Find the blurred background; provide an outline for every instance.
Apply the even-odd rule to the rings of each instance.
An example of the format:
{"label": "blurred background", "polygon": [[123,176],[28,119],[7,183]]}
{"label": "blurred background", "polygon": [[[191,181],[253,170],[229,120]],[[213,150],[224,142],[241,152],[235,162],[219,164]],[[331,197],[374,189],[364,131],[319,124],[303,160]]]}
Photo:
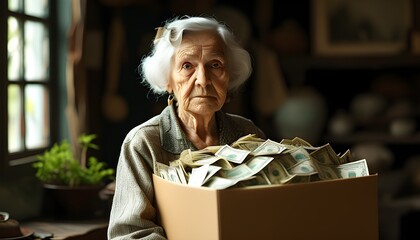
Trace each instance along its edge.
{"label": "blurred background", "polygon": [[420,0],[354,0],[284,1],[264,0],[243,2],[230,0],[89,0],[9,0],[0,2],[0,122],[0,210],[8,210],[18,219],[30,219],[40,215],[41,188],[34,178],[34,171],[31,165],[40,153],[62,139],[67,139],[76,146],[77,137],[82,133],[96,134],[100,150],[91,153],[115,169],[121,144],[129,130],[159,113],[166,106],[166,96],[155,96],[141,83],[137,68],[143,56],[148,53],[157,27],[163,26],[165,20],[176,16],[191,15],[213,16],[227,24],[252,56],[255,70],[243,88],[233,94],[223,110],[250,118],[273,140],[280,141],[286,138],[300,137],[317,147],[329,142],[338,154],[350,149],[354,157],[367,160],[371,174],[378,173],[379,226],[381,239],[407,239],[420,221],[419,207],[420,179]]}

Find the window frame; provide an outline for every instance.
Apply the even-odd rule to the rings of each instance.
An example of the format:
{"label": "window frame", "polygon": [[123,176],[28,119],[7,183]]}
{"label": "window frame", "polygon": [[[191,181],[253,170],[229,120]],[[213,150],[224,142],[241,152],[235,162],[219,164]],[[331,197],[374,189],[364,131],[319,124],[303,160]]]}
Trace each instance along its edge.
{"label": "window frame", "polygon": [[[57,140],[58,132],[58,98],[57,90],[58,88],[58,76],[57,69],[58,65],[57,48],[57,1],[48,0],[49,8],[48,18],[39,18],[34,16],[30,16],[20,12],[13,12],[8,10],[8,0],[0,1],[0,57],[0,91],[0,127],[5,130],[0,133],[0,173],[5,171],[10,167],[16,166],[36,161],[36,155],[40,154],[52,145]],[[16,153],[9,153],[8,148],[8,88],[9,84],[17,84],[21,86],[30,85],[39,85],[46,86],[49,96],[49,123],[50,129],[49,142],[46,147],[29,150],[25,149]],[[29,20],[43,23],[48,30],[49,46],[49,72],[46,81],[29,81],[24,78],[17,81],[9,81],[8,76],[8,63],[7,56],[8,52],[7,48],[8,40],[8,18],[11,16],[15,17],[20,23]],[[22,111],[26,110],[23,107]]]}

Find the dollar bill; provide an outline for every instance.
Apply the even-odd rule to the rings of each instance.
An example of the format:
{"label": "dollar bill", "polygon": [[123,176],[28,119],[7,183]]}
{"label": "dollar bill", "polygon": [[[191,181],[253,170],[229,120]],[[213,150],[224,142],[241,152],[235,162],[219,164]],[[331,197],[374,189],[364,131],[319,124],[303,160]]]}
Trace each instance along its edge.
{"label": "dollar bill", "polygon": [[232,169],[233,167],[231,163],[225,159],[222,158],[217,156],[212,156],[199,160],[195,161],[194,164],[195,166],[199,166],[207,164],[212,165],[219,166],[223,169]]}
{"label": "dollar bill", "polygon": [[318,173],[319,178],[323,180],[334,179],[338,179],[339,177],[338,172],[337,174],[336,169],[337,165],[329,164],[324,164],[317,161],[314,161],[312,162],[316,169]]}
{"label": "dollar bill", "polygon": [[254,175],[255,173],[254,171],[245,164],[241,164],[231,169],[223,170],[222,170],[219,172],[221,177],[229,179],[234,179],[239,181],[250,177]]}
{"label": "dollar bill", "polygon": [[301,147],[297,147],[289,152],[290,155],[294,158],[296,163],[298,163],[302,161],[307,161],[311,159],[310,155],[307,150],[300,146]]}
{"label": "dollar bill", "polygon": [[289,169],[286,170],[291,174],[299,176],[309,176],[318,173],[316,169],[313,165],[313,164],[310,160],[300,161],[297,165]]}
{"label": "dollar bill", "polygon": [[369,175],[368,165],[367,164],[366,159],[362,159],[362,160],[355,161],[344,164],[339,165],[337,166],[337,170],[339,177],[344,178],[360,177]]}
{"label": "dollar bill", "polygon": [[232,147],[228,145],[225,145],[219,149],[214,155],[220,157],[229,161],[237,164],[241,164],[243,162],[250,152],[251,151],[246,150],[238,149]]}
{"label": "dollar bill", "polygon": [[249,141],[252,142],[261,142],[261,143],[267,140],[260,138],[255,135],[257,134],[249,134],[247,135],[246,135],[242,137],[241,137],[233,143],[232,144],[233,148],[237,143]]}
{"label": "dollar bill", "polygon": [[341,164],[343,164],[348,163],[353,161],[352,155],[349,148],[348,150],[347,148],[346,152],[344,152],[340,157],[339,155],[339,160]]}
{"label": "dollar bill", "polygon": [[204,184],[213,176],[220,170],[223,169],[219,166],[209,165],[207,174],[204,180],[203,179],[203,184]]}
{"label": "dollar bill", "polygon": [[237,187],[248,187],[265,185],[269,185],[271,184],[268,180],[268,179],[263,172],[259,172],[250,178],[246,180],[240,181],[237,183]]}
{"label": "dollar bill", "polygon": [[174,166],[169,166],[167,172],[170,180],[177,183],[183,183],[180,178],[176,169]]}
{"label": "dollar bill", "polygon": [[283,153],[278,155],[274,155],[275,160],[279,162],[287,169],[291,168],[296,165],[298,164],[298,163],[294,157],[290,153]]}
{"label": "dollar bill", "polygon": [[288,181],[287,184],[304,183],[310,182],[311,181],[311,177],[310,175],[306,176],[302,175],[297,175],[295,176]]}
{"label": "dollar bill", "polygon": [[178,172],[178,175],[180,176],[181,182],[183,179],[181,178],[185,178],[188,182],[189,172],[184,168],[189,166],[184,165],[180,160],[173,160],[175,161],[171,161],[169,166],[171,166],[175,167]]}
{"label": "dollar bill", "polygon": [[250,134],[240,138],[236,141],[231,144],[232,147],[239,149],[245,150],[252,151],[259,147],[265,140],[257,137],[256,136],[255,134]]}
{"label": "dollar bill", "polygon": [[170,180],[169,173],[168,175],[168,170],[169,166],[159,162],[155,162],[154,167],[154,173],[159,176],[163,178],[163,179]]}
{"label": "dollar bill", "polygon": [[286,169],[284,167],[280,162],[274,160],[269,163],[266,168],[263,169],[264,172],[269,180],[271,184],[282,184],[287,182],[292,178],[295,176],[288,173]]}
{"label": "dollar bill", "polygon": [[261,145],[251,152],[251,154],[255,156],[268,155],[276,155],[282,153],[286,148],[286,146],[282,145],[281,144],[276,142],[269,139],[264,142]]}
{"label": "dollar bill", "polygon": [[182,165],[176,165],[178,166],[173,166],[174,170],[175,169],[182,184],[186,184],[188,183],[184,168],[183,169]]}
{"label": "dollar bill", "polygon": [[310,153],[310,156],[314,159],[322,164],[340,164],[339,158],[328,142],[327,144],[326,144],[322,146],[318,149]]}
{"label": "dollar bill", "polygon": [[369,174],[368,166],[365,158],[361,160],[355,161],[344,164],[334,165],[323,164],[314,162],[318,171],[318,175],[320,179],[327,179],[348,178],[355,177],[368,176]]}
{"label": "dollar bill", "polygon": [[304,140],[298,137],[294,137],[293,139],[284,139],[279,143],[284,144],[297,147],[302,147],[308,150],[313,151],[318,149],[320,147],[315,147],[311,145],[311,144]]}
{"label": "dollar bill", "polygon": [[210,153],[201,151],[192,151],[191,149],[187,149],[183,151],[182,151],[178,160],[180,160],[184,164],[190,166],[195,166],[195,161],[211,157],[215,156],[214,155]]}
{"label": "dollar bill", "polygon": [[213,155],[223,146],[217,145],[215,146],[208,146],[205,148],[198,150],[192,151],[193,153],[200,154],[208,154]]}
{"label": "dollar bill", "polygon": [[234,179],[228,179],[216,176],[212,176],[204,185],[205,186],[214,189],[225,189],[230,187],[233,186],[238,183],[238,180]]}
{"label": "dollar bill", "polygon": [[274,159],[273,157],[261,156],[256,156],[247,161],[246,164],[252,171],[255,174],[259,172],[265,167]]}
{"label": "dollar bill", "polygon": [[190,175],[188,183],[189,186],[199,187],[202,186],[206,177],[208,172],[209,166],[208,164],[195,168],[193,168]]}

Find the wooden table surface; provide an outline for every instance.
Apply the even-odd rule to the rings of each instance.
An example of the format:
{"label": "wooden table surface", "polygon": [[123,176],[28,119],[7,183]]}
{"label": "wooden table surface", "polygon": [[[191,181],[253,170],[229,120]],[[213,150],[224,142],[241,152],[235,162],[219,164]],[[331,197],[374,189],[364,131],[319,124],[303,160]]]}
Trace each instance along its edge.
{"label": "wooden table surface", "polygon": [[[98,220],[93,220],[71,221],[54,221],[46,220],[23,222],[21,224],[22,227],[34,232],[34,234],[51,233],[53,234],[52,240],[86,240],[90,239],[95,240],[107,239],[106,235],[108,224],[108,219],[102,219]],[[40,237],[35,239],[41,239]]]}

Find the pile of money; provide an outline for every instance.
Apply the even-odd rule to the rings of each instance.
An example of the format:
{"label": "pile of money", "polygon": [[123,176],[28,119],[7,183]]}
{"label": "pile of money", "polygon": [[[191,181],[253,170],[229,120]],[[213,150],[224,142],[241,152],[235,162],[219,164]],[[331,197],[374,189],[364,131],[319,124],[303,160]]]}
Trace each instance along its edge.
{"label": "pile of money", "polygon": [[189,149],[183,151],[177,160],[170,162],[169,166],[158,162],[154,165],[154,173],[165,179],[179,183],[197,187],[207,187],[215,189],[223,189],[237,187],[249,187],[263,185],[304,183],[332,179],[357,177],[370,175],[366,159],[354,160],[349,149],[342,154],[337,154],[329,143],[322,146],[315,147],[299,137],[292,139],[284,139],[280,142],[258,138],[253,133],[242,137],[230,145],[212,146],[199,150],[193,151]]}

